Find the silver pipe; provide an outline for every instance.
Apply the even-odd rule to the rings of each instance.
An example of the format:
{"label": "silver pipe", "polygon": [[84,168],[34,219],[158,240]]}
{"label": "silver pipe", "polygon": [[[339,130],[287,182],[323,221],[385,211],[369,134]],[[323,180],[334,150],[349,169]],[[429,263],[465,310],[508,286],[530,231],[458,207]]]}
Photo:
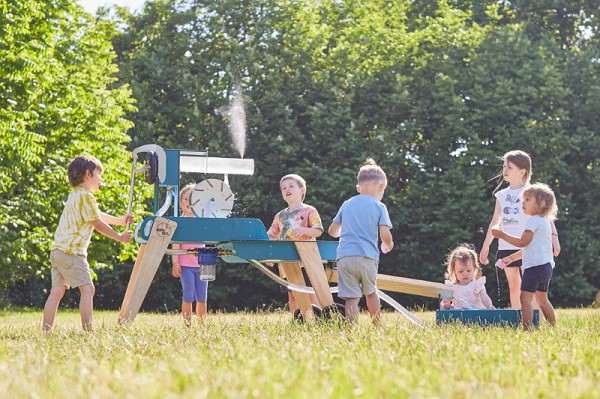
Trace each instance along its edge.
{"label": "silver pipe", "polygon": [[[290,283],[274,273],[258,261],[250,259],[249,262],[265,275],[281,285],[294,291],[312,294],[316,293],[312,287],[302,286]],[[429,329],[429,326],[415,316],[409,311],[392,298],[383,292],[378,290],[379,297],[407,318],[414,324],[424,329]],[[339,291],[337,287],[330,287],[331,293],[336,293]]]}

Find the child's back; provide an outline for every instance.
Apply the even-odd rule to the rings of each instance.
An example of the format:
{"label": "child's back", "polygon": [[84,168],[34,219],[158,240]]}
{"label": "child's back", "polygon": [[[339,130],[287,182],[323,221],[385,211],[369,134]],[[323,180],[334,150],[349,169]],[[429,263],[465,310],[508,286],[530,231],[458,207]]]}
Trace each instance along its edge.
{"label": "child's back", "polygon": [[379,259],[378,241],[379,227],[381,225],[391,226],[387,209],[385,205],[372,196],[361,194],[348,199],[340,208],[336,222],[342,225],[337,253],[337,259],[348,256],[364,256],[375,260]]}

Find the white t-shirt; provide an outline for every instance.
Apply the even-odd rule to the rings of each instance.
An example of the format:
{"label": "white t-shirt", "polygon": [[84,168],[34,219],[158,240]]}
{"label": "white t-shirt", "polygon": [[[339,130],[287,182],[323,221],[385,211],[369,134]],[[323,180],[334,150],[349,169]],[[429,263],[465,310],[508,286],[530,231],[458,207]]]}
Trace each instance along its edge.
{"label": "white t-shirt", "polygon": [[458,284],[453,284],[454,296],[452,301],[454,305],[454,310],[463,310],[486,309],[486,308],[481,299],[481,291],[486,292],[485,285],[486,281],[486,277],[481,277],[476,280],[469,283],[468,285],[462,286]]}
{"label": "white t-shirt", "polygon": [[[512,236],[520,237],[525,229],[526,222],[530,218],[523,212],[522,205],[522,200],[521,196],[526,186],[525,185],[517,189],[506,188],[497,192],[495,195],[500,204],[501,212],[500,225],[503,231]],[[498,243],[498,250],[518,250],[519,248],[499,238]]]}
{"label": "white t-shirt", "polygon": [[527,246],[523,247],[523,269],[543,265],[550,262],[554,268],[554,261],[551,238],[551,227],[549,219],[538,215],[534,215],[529,218],[524,229],[533,232],[533,237]]}

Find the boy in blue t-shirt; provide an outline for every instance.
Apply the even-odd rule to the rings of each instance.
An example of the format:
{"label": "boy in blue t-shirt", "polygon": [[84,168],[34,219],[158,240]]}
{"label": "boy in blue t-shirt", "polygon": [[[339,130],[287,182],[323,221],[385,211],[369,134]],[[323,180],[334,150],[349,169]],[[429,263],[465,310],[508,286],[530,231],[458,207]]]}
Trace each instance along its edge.
{"label": "boy in blue t-shirt", "polygon": [[380,301],[376,286],[379,258],[378,239],[380,235],[382,242],[382,251],[386,253],[393,249],[394,244],[390,230],[392,226],[386,206],[381,201],[387,185],[386,173],[370,157],[360,169],[357,178],[358,182],[357,187],[359,194],[345,201],[340,208],[328,230],[330,236],[340,238],[336,256],[337,261],[339,297],[345,299],[346,317],[352,322],[356,322],[359,312],[359,303],[361,296],[365,295],[367,307],[374,323],[378,324],[380,317]]}

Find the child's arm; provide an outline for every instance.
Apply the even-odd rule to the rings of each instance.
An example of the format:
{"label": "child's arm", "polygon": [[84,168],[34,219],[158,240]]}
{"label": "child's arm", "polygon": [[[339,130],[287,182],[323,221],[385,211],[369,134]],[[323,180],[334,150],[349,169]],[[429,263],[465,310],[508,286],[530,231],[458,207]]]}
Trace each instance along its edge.
{"label": "child's arm", "polygon": [[[179,255],[173,255],[171,256],[172,264],[172,273],[173,277],[180,277],[181,273],[181,268],[179,262]],[[181,248],[179,244],[173,244],[171,249],[177,250]]]}
{"label": "child's arm", "polygon": [[129,223],[130,224],[134,222],[134,218],[132,214],[128,213],[120,217],[116,217],[106,213],[102,212],[100,212],[101,218],[104,222],[110,225],[115,225],[124,226],[128,224]]}
{"label": "child's arm", "polygon": [[91,223],[96,230],[102,234],[110,238],[123,243],[128,243],[131,239],[133,234],[130,230],[123,233],[118,233],[107,223],[103,219],[98,219],[91,222]]}
{"label": "child's arm", "polygon": [[328,230],[328,234],[332,237],[336,238],[340,237],[341,229],[341,224],[338,223],[334,221],[330,226]]}
{"label": "child's arm", "polygon": [[502,239],[506,241],[512,245],[519,247],[524,247],[528,245],[531,240],[533,236],[533,232],[529,230],[524,231],[521,237],[512,236],[499,229],[492,229],[491,232],[493,237]]}
{"label": "child's arm", "polygon": [[322,229],[311,227],[298,227],[293,230],[293,235],[297,237],[303,237],[308,236],[312,238],[315,238],[321,236],[323,232]]}
{"label": "child's arm", "polygon": [[554,221],[552,221],[551,224],[551,234],[552,234],[551,238],[553,250],[553,254],[555,257],[559,256],[560,252],[561,252],[561,248],[558,236],[558,234]]}
{"label": "child's arm", "polygon": [[270,227],[267,232],[268,236],[269,236],[270,240],[275,240],[279,239],[280,230],[279,221],[279,214],[280,213],[276,214]]}
{"label": "child's arm", "polygon": [[393,238],[391,233],[389,227],[385,225],[380,225],[379,228],[379,233],[382,241],[386,248],[388,252],[392,250],[394,246]]}
{"label": "child's arm", "polygon": [[486,289],[484,287],[480,292],[480,297],[482,302],[486,309],[495,309],[495,307],[494,307],[491,299],[487,293]]}
{"label": "child's arm", "polygon": [[482,264],[489,264],[488,254],[489,256],[489,247],[494,238],[491,232],[493,226],[499,223],[501,214],[501,208],[500,203],[498,199],[496,199],[496,203],[494,213],[491,220],[487,230],[486,236],[484,241],[479,255],[479,259]]}
{"label": "child's arm", "polygon": [[502,259],[506,265],[508,265],[513,262],[518,261],[516,260],[522,259],[523,254],[522,250],[520,250]]}

